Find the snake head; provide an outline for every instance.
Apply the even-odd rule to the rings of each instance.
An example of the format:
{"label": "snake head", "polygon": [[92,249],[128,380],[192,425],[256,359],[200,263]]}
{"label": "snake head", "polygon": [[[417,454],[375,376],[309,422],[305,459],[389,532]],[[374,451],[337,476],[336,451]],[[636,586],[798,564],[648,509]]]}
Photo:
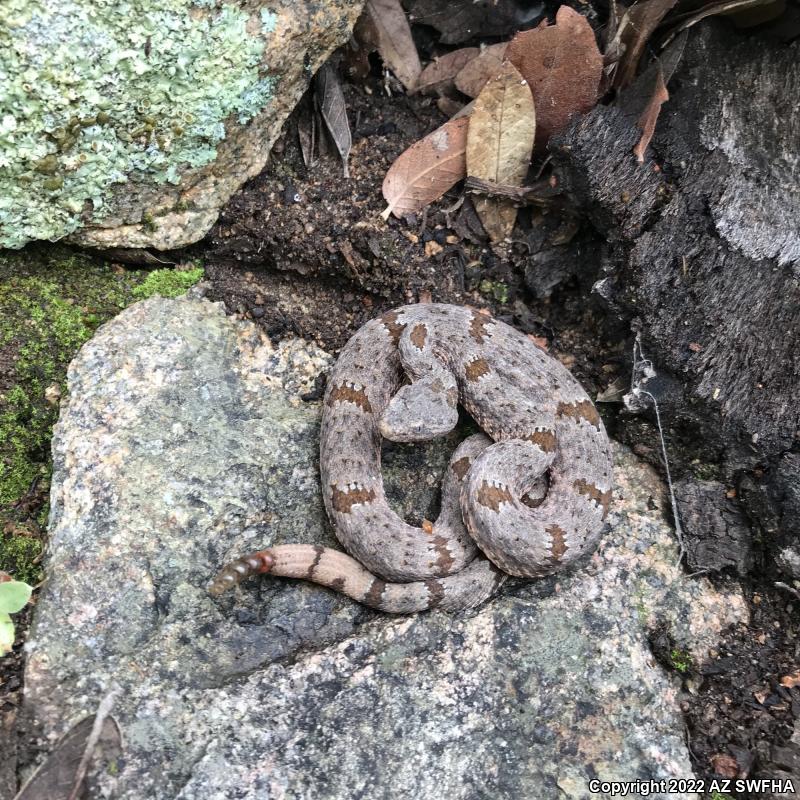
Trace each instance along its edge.
{"label": "snake head", "polygon": [[399,442],[414,442],[425,441],[445,435],[453,429],[458,421],[457,392],[449,391],[447,386],[438,378],[425,378],[400,388],[394,396],[380,418],[379,431],[384,438]]}
{"label": "snake head", "polygon": [[227,564],[215,577],[208,586],[209,593],[213,596],[218,596],[239,584],[254,574],[269,572],[275,564],[273,556],[267,551],[260,551],[248,555]]}

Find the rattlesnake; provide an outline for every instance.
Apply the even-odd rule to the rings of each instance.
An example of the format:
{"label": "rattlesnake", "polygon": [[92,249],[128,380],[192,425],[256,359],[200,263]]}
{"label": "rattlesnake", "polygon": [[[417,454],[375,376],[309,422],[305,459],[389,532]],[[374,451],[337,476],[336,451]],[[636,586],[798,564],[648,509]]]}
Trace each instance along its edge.
{"label": "rattlesnake", "polygon": [[[611,464],[608,437],[595,407],[569,371],[516,329],[470,308],[443,304],[420,304],[401,307],[367,323],[346,344],[328,378],[321,429],[320,468],[324,502],[346,554],[330,548],[300,544],[280,545],[243,557],[224,568],[208,588],[216,595],[252,574],[262,572],[312,581],[343,593],[364,604],[390,613],[409,613],[437,607],[451,611],[474,606],[491,596],[509,575],[533,577],[554,573],[596,547],[611,500]],[[451,430],[457,422],[459,401],[486,433],[466,438],[452,456],[443,481],[441,512],[436,522],[419,528],[405,523],[387,504],[381,473],[381,437],[404,442],[428,440]]]}

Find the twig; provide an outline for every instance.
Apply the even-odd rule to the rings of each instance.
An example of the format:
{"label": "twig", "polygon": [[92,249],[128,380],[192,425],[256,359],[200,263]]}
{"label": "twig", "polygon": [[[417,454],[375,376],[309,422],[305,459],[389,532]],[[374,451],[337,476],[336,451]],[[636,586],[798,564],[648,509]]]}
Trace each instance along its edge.
{"label": "twig", "polygon": [[778,588],[784,589],[792,594],[800,601],[800,591],[794,588],[783,582],[778,581],[773,584]]}
{"label": "twig", "polygon": [[465,181],[465,192],[508,199],[518,205],[534,205],[547,207],[564,204],[563,197],[559,191],[551,187],[548,181],[539,181],[529,186],[518,187],[486,181],[473,177],[467,177]]}
{"label": "twig", "polygon": [[121,690],[120,686],[116,686],[108,692],[98,705],[93,726],[86,743],[85,748],[78,767],[72,789],[67,800],[75,800],[79,797],[89,764],[101,735],[104,724],[111,711],[115,701]]}

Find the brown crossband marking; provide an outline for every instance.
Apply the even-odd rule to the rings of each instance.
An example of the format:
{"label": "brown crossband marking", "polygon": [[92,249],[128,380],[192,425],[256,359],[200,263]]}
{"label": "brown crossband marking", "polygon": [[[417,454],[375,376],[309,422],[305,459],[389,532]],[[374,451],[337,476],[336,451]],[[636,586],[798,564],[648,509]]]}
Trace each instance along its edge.
{"label": "brown crossband marking", "polygon": [[435,579],[427,579],[425,583],[429,596],[429,608],[435,608],[440,604],[444,598],[445,592],[444,587],[441,582]]}
{"label": "brown crossband marking", "polygon": [[591,499],[597,502],[603,509],[602,519],[606,519],[612,497],[612,491],[609,489],[603,493],[597,486],[582,479],[579,479],[574,482],[574,488],[581,494],[586,495]]}
{"label": "brown crossband marking", "polygon": [[353,506],[359,504],[367,504],[373,501],[376,495],[373,489],[368,490],[363,488],[341,491],[335,484],[331,484],[331,503],[334,510],[340,513],[350,513]]}
{"label": "brown crossband marking", "polygon": [[473,312],[470,324],[470,328],[469,332],[471,337],[479,344],[483,343],[487,335],[487,327],[494,322],[491,317],[477,312]]}
{"label": "brown crossband marking", "polygon": [[319,564],[321,559],[324,552],[324,547],[318,545],[314,547],[315,553],[315,557],[307,572],[307,579],[312,580],[316,568]]}
{"label": "brown crossband marking", "polygon": [[380,607],[382,596],[386,588],[386,583],[382,580],[377,578],[373,580],[364,598],[363,602],[369,606],[376,608]]}
{"label": "brown crossband marking", "polygon": [[582,419],[594,426],[598,430],[600,430],[600,418],[596,409],[589,399],[578,402],[566,403],[559,403],[556,413],[561,417],[572,417],[576,422]]}
{"label": "brown crossband marking", "polygon": [[490,368],[488,362],[483,358],[477,358],[466,365],[465,372],[467,380],[471,382],[476,382],[483,376],[490,372]]}
{"label": "brown crossband marking", "polygon": [[394,311],[390,311],[380,317],[381,321],[389,333],[394,344],[397,345],[401,336],[406,326],[398,321],[399,315]]}
{"label": "brown crossband marking", "polygon": [[556,437],[554,431],[547,429],[536,430],[536,431],[524,438],[537,445],[545,452],[554,452],[556,449]]}
{"label": "brown crossband marking", "polygon": [[458,478],[460,482],[470,469],[471,463],[471,458],[464,456],[451,464],[451,468]]}
{"label": "brown crossband marking", "polygon": [[425,325],[420,323],[415,325],[411,332],[410,337],[411,342],[418,350],[423,350],[427,335],[427,329]]}
{"label": "brown crossband marking", "polygon": [[338,592],[342,592],[345,586],[346,582],[344,578],[340,577],[331,581],[330,588]]}
{"label": "brown crossband marking", "polygon": [[560,526],[553,524],[545,529],[551,536],[553,541],[551,547],[552,561],[560,561],[567,549],[565,541],[565,532]]}
{"label": "brown crossband marking", "polygon": [[453,567],[454,560],[448,546],[448,541],[447,537],[437,536],[433,540],[433,545],[437,555],[436,566],[440,576],[448,575]]}
{"label": "brown crossband marking", "polygon": [[372,413],[371,406],[365,388],[357,389],[346,384],[340,386],[334,387],[328,396],[328,405],[331,406],[338,402],[350,402],[360,407],[366,413]]}
{"label": "brown crossband marking", "polygon": [[498,513],[502,502],[512,502],[513,500],[511,493],[507,488],[493,486],[484,480],[477,493],[477,502],[485,507],[489,508]]}

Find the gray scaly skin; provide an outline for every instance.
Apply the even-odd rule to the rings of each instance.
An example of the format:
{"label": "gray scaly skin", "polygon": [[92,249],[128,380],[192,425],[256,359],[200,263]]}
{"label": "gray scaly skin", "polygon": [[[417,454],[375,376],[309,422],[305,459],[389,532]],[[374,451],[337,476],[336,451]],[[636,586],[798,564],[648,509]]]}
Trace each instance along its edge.
{"label": "gray scaly skin", "polygon": [[[320,465],[324,504],[347,554],[326,547],[283,544],[242,558],[225,567],[209,588],[215,595],[257,572],[309,580],[345,594],[366,605],[391,613],[409,613],[434,608],[457,610],[475,606],[494,594],[507,575],[537,577],[557,572],[596,547],[611,502],[612,476],[609,442],[601,418],[581,386],[564,367],[516,329],[468,308],[441,304],[420,304],[401,307],[367,323],[347,343],[328,378],[321,432]],[[459,401],[488,435],[469,436],[454,453],[443,482],[441,514],[435,523],[418,528],[406,524],[387,504],[381,473],[381,437],[403,442],[424,441],[449,432],[457,423]]]}

